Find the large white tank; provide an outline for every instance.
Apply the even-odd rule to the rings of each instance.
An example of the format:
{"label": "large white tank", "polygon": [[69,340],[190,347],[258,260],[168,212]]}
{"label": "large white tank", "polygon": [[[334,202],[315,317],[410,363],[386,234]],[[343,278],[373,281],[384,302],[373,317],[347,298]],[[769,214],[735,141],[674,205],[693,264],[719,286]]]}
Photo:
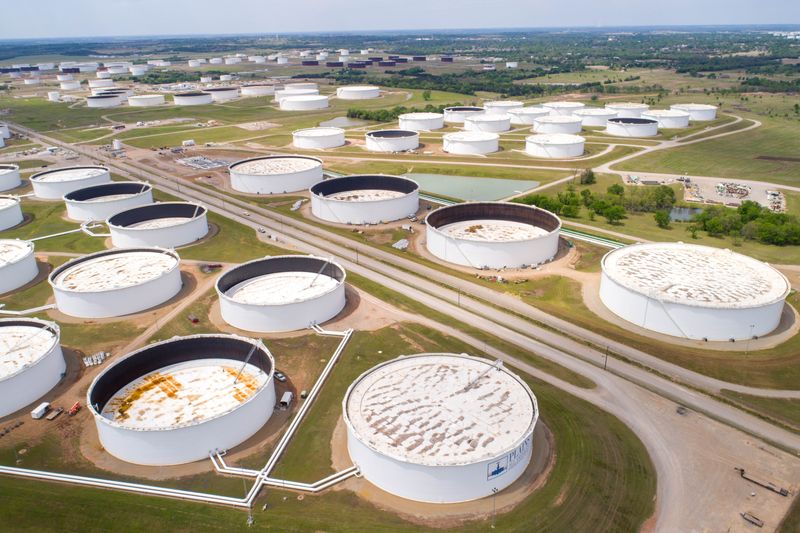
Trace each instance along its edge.
{"label": "large white tank", "polygon": [[292,83],[287,83],[283,85],[283,90],[287,91],[304,90],[318,90],[318,84],[314,82],[294,82]]}
{"label": "large white tank", "polygon": [[26,85],[39,85],[41,82],[40,78],[36,77],[32,77],[30,78],[26,78],[23,80],[23,84]]}
{"label": "large white tank", "polygon": [[129,96],[127,100],[129,105],[132,107],[151,107],[165,104],[165,96],[161,94],[149,94],[143,95]]}
{"label": "large white tank", "polygon": [[582,118],[571,115],[567,116],[563,115],[552,115],[535,118],[532,130],[537,133],[548,134],[576,134],[580,132],[582,128]]}
{"label": "large white tank", "polygon": [[274,92],[274,100],[279,103],[284,98],[296,96],[302,96],[319,95],[319,90],[315,87],[303,86],[305,84],[296,84],[301,86],[296,88],[293,83],[293,87],[285,86],[281,89],[276,89]]}
{"label": "large white tank", "polygon": [[245,85],[241,86],[241,95],[249,97],[273,95],[275,91],[275,86],[267,84],[253,84],[251,85]]}
{"label": "large white tank", "polygon": [[649,111],[649,105],[641,103],[625,102],[616,102],[614,103],[606,103],[605,108],[616,112],[618,118],[641,118],[643,112]]}
{"label": "large white tank", "polygon": [[65,167],[48,170],[34,174],[30,179],[33,190],[34,196],[39,199],[61,200],[64,195],[81,188],[107,183],[111,181],[109,169],[102,166],[76,166],[74,167]]}
{"label": "large white tank", "polygon": [[134,207],[117,213],[109,217],[106,222],[110,231],[112,244],[117,248],[140,247],[150,247],[173,248],[190,244],[206,236],[208,232],[207,209],[201,205],[185,202],[161,202]]}
{"label": "large white tank", "polygon": [[343,409],[350,458],[366,480],[390,494],[413,500],[432,503],[456,503],[487,497],[509,486],[524,473],[531,459],[534,429],[539,415],[536,398],[526,383],[500,363],[463,354],[434,353],[405,356],[377,365],[355,380],[344,396]]}
{"label": "large white tank", "polygon": [[616,111],[605,108],[590,108],[588,107],[574,112],[574,116],[581,118],[582,122],[582,126],[602,127],[606,127],[609,119],[618,117]]}
{"label": "large white tank", "polygon": [[56,80],[60,82],[67,81],[72,81],[75,77],[71,74],[57,74],[56,76]]}
{"label": "large white tank", "polygon": [[76,81],[66,81],[60,82],[60,89],[64,91],[73,91],[81,89],[81,85],[79,81],[75,80]]}
{"label": "large white tank", "polygon": [[231,65],[238,64],[242,62],[241,58],[237,57],[227,57],[225,58],[224,59],[224,63],[227,65]]}
{"label": "large white tank", "polygon": [[330,320],[340,313],[345,305],[345,271],[341,266],[327,259],[312,256],[286,255],[257,259],[234,267],[222,274],[215,284],[220,303],[220,310],[223,320],[234,327],[244,330],[263,333],[292,331],[308,328],[314,324],[321,324]]}
{"label": "large white tank", "polygon": [[571,116],[576,111],[584,109],[585,104],[579,102],[567,101],[558,101],[554,102],[549,102],[542,104],[542,107],[549,109],[552,116]]}
{"label": "large white tank", "polygon": [[444,122],[454,124],[463,124],[466,118],[473,115],[485,113],[486,111],[483,107],[469,106],[456,106],[452,107],[444,108]]}
{"label": "large white tank", "polygon": [[487,114],[495,114],[504,115],[513,110],[518,110],[524,108],[524,103],[520,101],[514,101],[506,100],[504,101],[488,101],[484,102],[483,106]]}
{"label": "large white tank", "polygon": [[444,127],[444,115],[441,113],[435,113],[420,112],[416,113],[410,113],[402,114],[398,117],[400,129],[419,131],[430,131],[440,129]]}
{"label": "large white tank", "polygon": [[284,96],[280,101],[280,105],[279,106],[281,110],[299,111],[303,111],[320,109],[324,109],[328,107],[329,103],[328,97],[323,95],[300,95],[296,96]]}
{"label": "large white tank", "polygon": [[134,76],[143,76],[148,72],[149,68],[147,65],[130,65],[129,70],[130,74]]}
{"label": "large white tank", "polygon": [[380,95],[380,88],[376,86],[346,86],[338,88],[336,94],[338,99],[349,100],[361,100],[378,98]]}
{"label": "large white tank", "polygon": [[232,81],[233,79],[233,75],[227,74],[222,74],[224,75],[220,75],[219,80],[222,81]]}
{"label": "large white tank", "polygon": [[[7,191],[18,187],[22,184],[20,175],[19,166],[15,164],[0,164],[0,191]],[[3,135],[0,135],[0,139],[2,139]]]}
{"label": "large white tank", "polygon": [[499,137],[498,133],[469,131],[448,133],[443,136],[443,150],[448,153],[466,155],[482,155],[495,152],[499,150]]}
{"label": "large white tank", "polygon": [[48,101],[53,102],[59,102],[60,100],[60,93],[57,91],[50,91],[47,93],[47,97]]}
{"label": "large white tank", "polygon": [[223,87],[213,87],[204,89],[204,92],[210,93],[214,102],[224,102],[239,98],[239,90],[238,86],[225,86]]}
{"label": "large white tank", "polygon": [[555,159],[561,159],[578,157],[584,154],[585,139],[580,136],[568,134],[537,134],[526,137],[526,153],[535,157]]}
{"label": "large white tank", "polygon": [[112,182],[105,184],[92,186],[70,192],[64,195],[64,199],[68,218],[79,221],[104,221],[111,216],[119,212],[139,206],[153,203],[152,186],[143,182]]}
{"label": "large white tank", "polygon": [[209,64],[218,65],[225,63],[223,62],[225,61],[221,58],[217,57],[214,57],[209,60]]}
{"label": "large white tank", "polygon": [[72,316],[82,318],[99,318],[118,317],[144,311],[168,301],[180,291],[182,285],[179,256],[173,251],[156,248],[129,248],[125,249],[106,250],[74,259],[58,267],[50,274],[49,279],[59,311]]}
{"label": "large white tank", "polygon": [[742,340],[769,334],[778,326],[786,298],[792,288],[785,276],[769,265],[730,250],[680,243],[652,243],[631,245],[610,252],[603,258],[600,297],[607,308],[620,317],[641,327],[673,336],[714,341]]}
{"label": "large white tank", "polygon": [[675,104],[670,106],[670,109],[689,113],[691,121],[712,121],[716,119],[717,113],[717,106],[706,104],[698,104],[690,103],[688,104]]}
{"label": "large white tank", "polygon": [[515,203],[493,202],[469,202],[440,208],[430,213],[426,218],[426,245],[429,252],[443,261],[480,269],[522,268],[550,261],[557,254],[561,221],[556,215],[540,208]]}
{"label": "large white tank", "polygon": [[616,118],[607,120],[606,134],[619,137],[632,137],[636,138],[643,137],[651,137],[658,134],[658,121],[644,118]]}
{"label": "large white tank", "polygon": [[18,289],[35,279],[38,274],[38,268],[34,254],[34,244],[29,241],[14,239],[0,239],[0,294],[4,294]]}
{"label": "large white tank", "polygon": [[86,103],[88,108],[110,108],[120,106],[123,102],[119,95],[115,94],[101,94],[97,95],[86,96]]}
{"label": "large white tank", "polygon": [[57,385],[66,371],[66,364],[60,345],[60,329],[56,323],[33,318],[18,318],[0,319],[0,418],[7,416],[37,401]]}
{"label": "large white tank", "polygon": [[99,79],[110,79],[112,78],[112,74],[106,70],[98,70],[96,73],[96,78]]}
{"label": "large white tank", "polygon": [[419,133],[415,131],[395,129],[396,130],[376,130],[365,133],[365,146],[368,151],[379,152],[398,152],[412,150],[416,150],[419,146]]}
{"label": "large white tank", "polygon": [[276,155],[258,157],[242,160],[231,164],[229,168],[231,187],[235,190],[251,194],[280,194],[304,190],[323,179],[323,164],[321,160],[314,157],[295,155]]}
{"label": "large white tank", "polygon": [[646,119],[655,120],[658,122],[658,127],[666,129],[679,129],[688,127],[690,116],[689,112],[677,110],[655,109],[642,113],[642,118]]}
{"label": "large white tank", "polygon": [[4,123],[5,122],[0,122],[0,138],[7,139],[11,137],[11,132],[9,128],[8,124]]}
{"label": "large white tank", "polygon": [[201,63],[197,60],[188,60],[188,66],[192,68],[196,68],[201,66]]}
{"label": "large white tank", "polygon": [[95,420],[100,443],[105,451],[118,458],[131,463],[146,465],[170,465],[206,460],[211,452],[235,447],[256,433],[270,418],[276,402],[274,379],[275,361],[261,341],[233,335],[203,334],[169,339],[146,346],[109,365],[94,379],[87,392],[86,402]]}
{"label": "large white tank", "polygon": [[346,142],[344,129],[333,127],[318,127],[298,130],[293,132],[293,147],[301,149],[328,149],[343,146]]}
{"label": "large white tank", "polygon": [[23,222],[24,218],[22,212],[20,198],[15,196],[0,196],[0,231],[6,230],[14,227]]}
{"label": "large white tank", "polygon": [[511,124],[516,125],[533,125],[536,118],[550,115],[550,110],[542,107],[532,106],[534,107],[523,107],[509,110],[509,115],[511,118]]}
{"label": "large white tank", "polygon": [[213,98],[210,93],[203,91],[192,91],[190,92],[178,93],[173,96],[175,106],[176,105],[186,106],[207,105],[213,103]]}
{"label": "large white tank", "polygon": [[88,84],[89,88],[111,88],[115,85],[113,80],[109,79],[89,79]]}
{"label": "large white tank", "polygon": [[419,208],[419,186],[415,181],[403,177],[384,175],[353,175],[321,181],[310,188],[312,214],[319,219],[340,224],[378,224],[401,219],[416,213]]}
{"label": "large white tank", "polygon": [[471,132],[501,132],[508,131],[511,126],[509,114],[489,113],[478,114],[467,117],[464,122],[464,130]]}

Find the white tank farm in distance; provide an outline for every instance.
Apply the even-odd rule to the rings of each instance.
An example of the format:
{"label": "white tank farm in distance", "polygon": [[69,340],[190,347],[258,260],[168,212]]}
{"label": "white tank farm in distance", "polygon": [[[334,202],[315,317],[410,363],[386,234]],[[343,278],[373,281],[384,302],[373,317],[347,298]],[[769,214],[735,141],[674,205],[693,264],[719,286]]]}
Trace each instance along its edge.
{"label": "white tank farm in distance", "polygon": [[146,346],[109,365],[97,376],[88,389],[86,403],[95,420],[100,443],[105,451],[126,462],[144,465],[171,465],[207,460],[210,453],[234,448],[256,433],[271,417],[276,400],[274,381],[275,361],[261,341],[233,335],[206,334],[179,337]]}
{"label": "white tank farm in distance", "polygon": [[7,416],[38,401],[57,385],[66,371],[66,364],[60,344],[60,331],[57,324],[33,318],[0,318],[0,418]]}
{"label": "white tank farm in distance", "polygon": [[458,503],[486,497],[511,485],[526,471],[532,455],[533,434],[539,413],[536,398],[526,383],[499,362],[462,354],[431,353],[400,357],[375,366],[356,379],[346,392],[343,402],[343,416],[347,431],[348,451],[351,459],[365,479],[382,490],[399,497],[429,503]]}
{"label": "white tank farm in distance", "polygon": [[208,232],[207,209],[201,205],[185,202],[160,202],[135,207],[119,212],[109,217],[106,222],[110,231],[112,244],[117,248],[140,247],[150,247],[173,248],[190,244],[205,237]]}
{"label": "white tank farm in distance", "polygon": [[202,91],[194,91],[190,92],[178,93],[173,96],[174,104],[184,106],[209,105],[213,102],[213,98],[210,93]]}
{"label": "white tank farm in distance", "polygon": [[533,131],[536,133],[547,134],[578,134],[582,129],[582,118],[571,115],[567,116],[563,115],[551,115],[534,119]]}
{"label": "white tank farm in distance", "polygon": [[380,88],[376,86],[346,86],[337,88],[336,94],[337,98],[345,100],[357,100],[372,99],[380,97]]}
{"label": "white tank farm in distance", "polygon": [[526,137],[526,154],[536,157],[554,159],[559,159],[579,157],[584,154],[585,139],[581,136],[566,134],[537,134]]}
{"label": "white tank farm in distance", "polygon": [[378,224],[402,219],[415,214],[419,208],[419,185],[414,181],[404,177],[385,175],[352,175],[319,182],[310,188],[312,214],[317,218],[330,222],[342,224]]}
{"label": "white tank farm in distance", "polygon": [[328,149],[343,146],[346,142],[344,129],[333,127],[318,127],[298,130],[293,132],[293,147],[300,149]]}
{"label": "white tank farm in distance", "polygon": [[61,200],[64,195],[81,188],[107,183],[111,181],[109,169],[101,166],[77,166],[52,169],[34,174],[30,179],[34,195],[37,199],[56,200]]}
{"label": "white tank farm in distance", "polygon": [[466,118],[464,122],[464,130],[471,132],[504,132],[509,130],[511,126],[509,114],[487,113],[483,114],[477,114]]}
{"label": "white tank farm in distance", "polygon": [[34,246],[33,242],[15,239],[0,239],[0,294],[5,294],[16,290],[34,280],[38,274],[39,269],[34,254]]}
{"label": "white tank farm in distance", "polygon": [[307,111],[311,110],[324,109],[329,106],[329,101],[327,96],[323,95],[299,95],[297,96],[286,96],[281,99],[279,106],[281,110],[288,111]]}
{"label": "white tank farm in distance", "polygon": [[616,112],[618,118],[641,118],[643,112],[649,111],[649,105],[641,103],[625,102],[616,102],[614,103],[606,103],[605,108]]}
{"label": "white tank farm in distance", "polygon": [[74,259],[55,269],[49,277],[58,310],[70,316],[82,318],[101,318],[118,317],[141,312],[162,304],[178,294],[182,286],[179,257],[175,252],[157,248],[132,248],[102,251]]}
{"label": "white tank farm in distance", "polygon": [[[22,184],[20,175],[19,166],[15,164],[0,164],[0,191],[7,191],[18,187]],[[0,139],[2,139],[3,135],[0,135]]]}
{"label": "white tank farm in distance", "polygon": [[706,104],[698,104],[691,103],[687,104],[675,104],[670,106],[670,109],[689,113],[691,121],[712,121],[716,119],[717,115],[717,106]]}
{"label": "white tank farm in distance", "polygon": [[493,114],[504,115],[513,110],[518,110],[524,108],[524,103],[519,101],[513,101],[507,100],[505,101],[488,101],[484,102],[483,106],[487,114]]}
{"label": "white tank farm in distance", "polygon": [[82,222],[91,220],[98,221],[104,221],[116,213],[139,206],[153,203],[152,187],[148,183],[138,182],[111,182],[106,184],[88,187],[65,194],[64,199],[68,218]]}
{"label": "white tank farm in distance", "polygon": [[416,150],[419,146],[419,133],[411,130],[376,130],[365,133],[365,146],[368,151],[389,153]]}
{"label": "white tank farm in distance", "polygon": [[508,114],[511,118],[511,125],[533,125],[536,118],[550,115],[550,110],[546,108],[535,106],[530,107],[523,107],[509,110]]}
{"label": "white tank farm in distance", "polygon": [[239,329],[261,333],[294,331],[308,328],[314,324],[322,324],[332,319],[341,312],[345,305],[345,271],[341,266],[327,259],[311,256],[290,255],[268,257],[248,262],[234,267],[221,275],[216,284],[222,318],[229,324]]}
{"label": "white tank farm in distance", "polygon": [[314,157],[294,155],[276,155],[259,157],[243,160],[232,164],[229,168],[231,187],[238,191],[251,194],[280,194],[305,190],[323,179],[323,165],[321,160]]}
{"label": "white tank farm in distance", "polygon": [[477,114],[485,113],[486,111],[483,107],[469,106],[457,106],[444,109],[444,122],[451,124],[463,124],[467,117]]}
{"label": "white tank farm in distance", "polygon": [[161,94],[149,94],[145,95],[129,96],[127,100],[129,105],[132,107],[150,107],[164,105],[165,103],[165,96]]}
{"label": "white tank farm in distance", "polygon": [[429,252],[443,261],[479,269],[523,268],[544,263],[553,259],[557,253],[561,221],[556,215],[537,207],[514,203],[492,202],[470,202],[439,208],[426,216],[426,245]]}
{"label": "white tank farm in distance", "polygon": [[204,89],[204,92],[211,94],[213,102],[224,102],[233,100],[239,97],[239,88],[236,86],[228,86],[224,87],[213,87]]}
{"label": "white tank farm in distance", "polygon": [[678,337],[716,341],[740,340],[767,335],[777,328],[791,286],[786,277],[770,265],[730,250],[680,243],[652,243],[627,246],[609,253],[603,258],[600,297],[606,307],[621,318],[646,329]]}
{"label": "white tank farm in distance", "polygon": [[617,113],[613,110],[605,108],[592,108],[588,107],[574,112],[574,116],[581,118],[582,122],[582,126],[601,127],[606,127],[608,119],[615,118],[617,117]]}
{"label": "white tank farm in distance", "polygon": [[642,118],[646,119],[655,120],[658,122],[658,127],[665,129],[679,129],[688,127],[689,123],[690,115],[688,112],[676,110],[657,109],[655,110],[650,110],[642,114]]}
{"label": "white tank farm in distance", "polygon": [[482,155],[495,152],[499,150],[499,134],[490,132],[479,132],[466,131],[460,132],[447,133],[443,137],[443,150],[448,153],[464,155]]}
{"label": "white tank farm in distance", "polygon": [[410,113],[402,114],[398,117],[399,129],[419,131],[430,131],[440,129],[444,127],[444,115],[441,113],[434,113],[421,112],[417,113]]}
{"label": "white tank farm in distance", "polygon": [[24,218],[19,197],[11,196],[0,196],[0,231],[6,230],[14,227],[23,222]]}
{"label": "white tank farm in distance", "polygon": [[609,135],[619,137],[628,137],[639,138],[656,136],[658,133],[658,121],[645,118],[617,118],[608,120],[605,132]]}

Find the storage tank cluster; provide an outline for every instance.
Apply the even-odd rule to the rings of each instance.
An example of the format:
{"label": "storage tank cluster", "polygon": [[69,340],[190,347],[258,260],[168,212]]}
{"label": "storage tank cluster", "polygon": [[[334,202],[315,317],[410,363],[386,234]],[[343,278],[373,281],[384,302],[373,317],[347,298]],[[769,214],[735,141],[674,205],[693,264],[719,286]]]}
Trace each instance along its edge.
{"label": "storage tank cluster", "polygon": [[416,150],[419,146],[419,132],[411,130],[394,129],[390,130],[376,130],[365,133],[365,146],[368,151],[389,153]]}
{"label": "storage tank cluster", "polygon": [[351,175],[318,182],[310,187],[312,214],[319,219],[340,224],[378,224],[402,219],[416,214],[419,208],[419,185],[414,181],[404,177],[385,175]]}
{"label": "storage tank cluster", "polygon": [[499,151],[499,136],[497,133],[476,131],[463,131],[448,133],[443,136],[443,150],[448,153],[464,155],[483,155]]}
{"label": "storage tank cluster", "polygon": [[343,146],[346,142],[344,129],[335,127],[316,127],[296,130],[292,133],[293,139],[293,147],[300,149],[328,149]]}
{"label": "storage tank cluster", "polygon": [[109,169],[102,166],[77,166],[73,167],[66,167],[48,170],[34,174],[30,179],[34,196],[39,199],[50,200],[60,200],[67,194],[76,190],[95,185],[105,184],[111,181]]}
{"label": "storage tank cluster", "polygon": [[526,137],[526,153],[532,156],[536,157],[552,159],[562,159],[578,157],[584,154],[585,139],[581,136],[569,134],[537,134]]}
{"label": "storage tank cluster", "polygon": [[230,165],[229,170],[231,187],[237,191],[252,194],[280,194],[305,190],[323,179],[323,164],[321,160],[314,157],[295,155],[276,155],[251,158],[239,161]]}
{"label": "storage tank cluster", "polygon": [[337,88],[336,94],[337,98],[344,100],[359,100],[372,99],[380,97],[380,88],[376,86],[345,86]]}
{"label": "storage tank cluster", "polygon": [[106,222],[109,229],[113,246],[118,248],[141,247],[151,247],[174,248],[192,243],[205,237],[209,231],[206,208],[200,205],[186,202],[161,202],[142,205],[121,211],[109,217]]}
{"label": "storage tank cluster", "polygon": [[748,339],[767,335],[778,327],[791,284],[783,274],[768,264],[730,250],[677,242],[640,244],[627,246],[608,253],[603,257],[600,297],[606,307],[621,318],[638,326],[664,334],[698,340],[723,341]]}
{"label": "storage tank cluster", "polygon": [[489,496],[509,486],[524,473],[530,462],[533,446],[533,434],[539,415],[536,397],[524,381],[498,362],[463,354],[428,353],[400,357],[375,366],[357,378],[347,390],[342,404],[349,456],[365,479],[382,490],[399,497],[428,503],[459,503]]}
{"label": "storage tank cluster", "polygon": [[68,218],[79,221],[104,221],[116,213],[132,208],[153,203],[152,187],[148,183],[138,182],[121,182],[117,181],[75,190],[64,195],[64,199]]}
{"label": "storage tank cluster", "polygon": [[426,247],[431,254],[444,261],[469,267],[498,269],[507,268],[523,268],[544,263],[553,259],[557,253],[561,221],[556,215],[540,208],[516,203],[494,202],[470,202],[439,208],[426,216]]}

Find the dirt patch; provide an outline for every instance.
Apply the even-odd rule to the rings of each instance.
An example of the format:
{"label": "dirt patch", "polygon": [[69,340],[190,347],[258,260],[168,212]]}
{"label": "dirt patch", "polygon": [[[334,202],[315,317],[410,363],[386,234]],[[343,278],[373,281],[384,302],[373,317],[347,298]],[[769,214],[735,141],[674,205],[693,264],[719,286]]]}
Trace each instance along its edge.
{"label": "dirt patch", "polygon": [[263,121],[258,121],[254,122],[236,124],[236,127],[249,131],[260,131],[275,128],[280,126],[280,124]]}

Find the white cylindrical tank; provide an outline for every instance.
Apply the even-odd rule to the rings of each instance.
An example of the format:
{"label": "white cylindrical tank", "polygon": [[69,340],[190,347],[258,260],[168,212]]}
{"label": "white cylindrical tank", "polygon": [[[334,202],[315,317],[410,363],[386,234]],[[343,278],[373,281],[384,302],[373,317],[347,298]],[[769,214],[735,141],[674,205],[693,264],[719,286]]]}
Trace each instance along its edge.
{"label": "white cylindrical tank", "polygon": [[675,104],[670,106],[670,109],[689,113],[691,121],[712,121],[716,119],[717,113],[717,106],[705,104],[698,104],[691,103],[687,104]]}
{"label": "white cylindrical tank", "polygon": [[537,134],[526,137],[526,153],[535,157],[555,159],[560,159],[580,157],[584,152],[585,139],[580,136],[568,134]]}
{"label": "white cylindrical tank", "polygon": [[338,99],[349,100],[361,100],[378,98],[380,95],[380,88],[376,86],[346,86],[338,88],[336,94]]}
{"label": "white cylindrical tank", "polygon": [[345,271],[341,266],[331,260],[313,256],[287,255],[258,259],[233,267],[218,278],[216,285],[222,318],[229,324],[242,330],[265,333],[293,331],[308,328],[315,324],[321,324],[330,320],[340,313],[345,305]]}
{"label": "white cylindrical tank", "polygon": [[109,169],[101,166],[77,166],[75,167],[65,167],[48,170],[34,174],[30,179],[33,190],[34,196],[39,199],[61,200],[64,195],[81,188],[107,183],[111,181]]}
{"label": "white cylindrical tank", "polygon": [[[0,164],[0,191],[7,191],[18,187],[22,184],[20,175],[19,166],[14,164]],[[2,139],[3,135],[0,135],[0,139]]]}
{"label": "white cylindrical tank", "polygon": [[581,118],[582,122],[582,126],[602,127],[606,127],[609,119],[617,117],[617,113],[613,110],[606,108],[588,108],[588,107],[574,112],[574,116]]}
{"label": "white cylindrical tank", "polygon": [[180,258],[175,252],[158,248],[127,248],[129,249],[106,250],[74,259],[53,270],[49,277],[59,311],[72,316],[82,318],[99,318],[118,317],[141,312],[164,303],[176,295],[181,290]]}
{"label": "white cylindrical tank", "polygon": [[306,111],[309,110],[324,109],[328,107],[329,103],[328,97],[324,95],[301,95],[297,96],[285,96],[280,101],[280,110]]}
{"label": "white cylindrical tank", "polygon": [[24,218],[19,197],[13,196],[0,196],[0,232],[14,227],[23,222]]}
{"label": "white cylindrical tank", "polygon": [[511,118],[511,124],[516,125],[533,125],[536,118],[550,115],[550,110],[542,107],[532,106],[534,107],[523,107],[509,110],[509,115]]}
{"label": "white cylindrical tank", "polygon": [[469,106],[457,106],[453,107],[444,108],[444,122],[454,124],[463,124],[466,118],[473,115],[485,113],[486,111],[483,107]]}
{"label": "white cylindrical tank", "polygon": [[235,57],[226,57],[223,62],[227,65],[232,65],[241,63],[241,58]]}
{"label": "white cylindrical tank", "polygon": [[16,317],[0,319],[0,352],[3,356],[0,360],[0,418],[7,416],[37,401],[57,385],[66,371],[66,364],[60,345],[60,329],[56,323],[33,318]]}
{"label": "white cylindrical tank", "polygon": [[276,62],[280,65],[284,65],[289,63],[289,59],[288,57],[280,56],[281,57],[277,57]]}
{"label": "white cylindrical tank", "polygon": [[495,152],[499,150],[499,135],[496,133],[472,131],[457,132],[448,133],[443,136],[443,150],[448,153],[466,155],[482,155]]}
{"label": "white cylindrical tank", "polygon": [[0,122],[0,138],[7,139],[11,137],[11,131],[8,125],[9,124],[3,123],[5,122]]}
{"label": "white cylindrical tank", "polygon": [[38,267],[34,254],[34,246],[33,242],[15,239],[0,239],[0,295],[16,290],[34,280],[38,274]]}
{"label": "white cylindrical tank", "polygon": [[165,104],[165,96],[161,94],[149,94],[145,95],[128,96],[128,104],[132,107],[149,107],[163,105]]}
{"label": "white cylindrical tank", "polygon": [[415,214],[419,208],[419,185],[414,181],[404,177],[385,175],[352,175],[321,181],[310,188],[312,214],[319,219],[340,224],[378,224],[402,219]]}
{"label": "white cylindrical tank", "polygon": [[99,95],[86,96],[87,107],[92,108],[109,108],[118,106],[122,104],[122,100],[118,94],[99,94]]}
{"label": "white cylindrical tank", "polygon": [[217,87],[207,88],[203,91],[212,95],[213,102],[223,102],[235,99],[239,97],[239,88],[236,86],[226,86],[222,87]]}
{"label": "white cylindrical tank", "polygon": [[110,79],[112,78],[112,74],[106,70],[98,70],[96,73],[96,78],[99,79]]}
{"label": "white cylindrical tank", "polygon": [[567,101],[558,101],[554,102],[549,102],[542,104],[542,107],[549,109],[552,116],[571,116],[574,112],[584,108],[585,104],[579,102]]}
{"label": "white cylindrical tank", "polygon": [[72,81],[75,77],[71,74],[57,74],[56,76],[56,80],[60,82],[67,81]]}
{"label": "white cylindrical tank", "polygon": [[60,93],[57,91],[49,91],[47,94],[48,101],[53,102],[59,102],[60,100]]}
{"label": "white cylindrical tank", "polygon": [[506,68],[510,69],[514,69],[518,68],[518,62],[514,61],[509,61],[505,63]]}
{"label": "white cylindrical tank", "polygon": [[219,80],[222,81],[232,81],[233,79],[233,75],[227,74],[222,74],[224,75],[220,75]]}
{"label": "white cylindrical tank", "polygon": [[641,118],[652,120],[657,120],[659,128],[670,129],[679,129],[688,127],[689,123],[690,115],[688,112],[677,110],[655,109],[643,113]]}
{"label": "white cylindrical tank", "polygon": [[176,105],[186,106],[207,105],[213,103],[213,98],[210,93],[202,91],[193,91],[191,92],[178,93],[173,96],[175,106]]}
{"label": "white cylindrical tank", "polygon": [[274,100],[279,103],[280,103],[283,98],[296,96],[319,95],[319,90],[314,87],[286,87],[274,90]]}
{"label": "white cylindrical tank", "polygon": [[252,85],[245,85],[241,87],[241,95],[249,97],[258,96],[262,96],[273,95],[275,90],[274,85],[260,84],[254,84]]}
{"label": "white cylindrical tank", "polygon": [[649,105],[641,103],[627,102],[616,102],[614,103],[609,103],[605,104],[605,108],[616,112],[618,118],[641,118],[642,114],[648,110],[649,110]]}
{"label": "white cylindrical tank", "polygon": [[188,66],[192,68],[196,68],[201,66],[201,63],[197,60],[189,60],[188,62]]}
{"label": "white cylindrical tank", "polygon": [[483,106],[487,114],[494,114],[505,115],[514,110],[518,110],[524,108],[524,103],[519,101],[485,101]]}
{"label": "white cylindrical tank", "polygon": [[399,129],[419,131],[430,131],[440,129],[444,127],[444,115],[440,113],[434,113],[421,112],[417,113],[410,113],[402,114],[398,117],[399,121]]}
{"label": "white cylindrical tank", "polygon": [[502,132],[510,130],[510,116],[506,114],[490,113],[478,114],[467,117],[464,122],[464,130],[471,132]]}
{"label": "white cylindrical tank", "polygon": [[114,81],[110,79],[89,79],[88,82],[89,88],[109,88],[114,87]]}
{"label": "white cylindrical tank", "polygon": [[365,133],[365,146],[368,151],[379,152],[398,152],[412,150],[416,150],[419,146],[419,133],[415,131],[398,129],[396,130],[376,130]]}
{"label": "white cylindrical tank", "polygon": [[148,72],[149,68],[147,65],[130,65],[129,70],[130,74],[134,76],[143,76]]}
{"label": "white cylindrical tank", "polygon": [[209,60],[209,64],[217,65],[222,64],[224,63],[223,59],[218,57],[214,57]]}
{"label": "white cylindrical tank", "polygon": [[283,85],[283,90],[287,91],[304,90],[318,90],[318,84],[314,82],[294,82],[292,83],[287,83]]}
{"label": "white cylindrical tank", "polygon": [[715,341],[741,340],[768,335],[778,326],[791,285],[784,275],[769,265],[730,250],[680,243],[650,243],[631,245],[610,252],[603,258],[600,297],[608,309],[625,320],[647,329],[674,336]]}
{"label": "white cylindrical tank", "polygon": [[92,186],[76,190],[64,195],[64,199],[68,218],[79,221],[104,221],[116,213],[139,206],[153,203],[152,186],[143,182],[111,182],[106,184]]}
{"label": "white cylindrical tank", "polygon": [[[169,339],[146,346],[109,365],[94,379],[87,392],[86,403],[94,418],[100,443],[105,451],[126,462],[145,465],[173,465],[208,459],[210,453],[235,447],[254,435],[271,417],[276,401],[274,379],[275,361],[260,339],[251,339],[235,335],[202,334]],[[163,386],[152,386],[160,381]]]}
{"label": "white cylindrical tank", "polygon": [[556,215],[540,208],[516,203],[492,202],[469,202],[440,208],[430,213],[426,218],[426,245],[429,252],[440,259],[452,263],[480,269],[522,268],[550,261],[557,254],[561,221]]}
{"label": "white cylindrical tank", "polygon": [[81,86],[80,82],[76,80],[77,81],[65,81],[60,83],[60,89],[65,91],[69,91],[80,90]]}
{"label": "white cylindrical tank", "polygon": [[295,155],[275,155],[273,156],[263,156],[242,160],[231,164],[229,168],[231,186],[234,190],[251,194],[280,194],[305,190],[323,179],[323,164],[321,160],[314,157]]}
{"label": "white cylindrical tank", "polygon": [[200,83],[210,83],[213,81],[213,77],[211,76],[201,76],[200,79]]}
{"label": "white cylindrical tank", "polygon": [[400,357],[375,366],[356,379],[344,395],[343,408],[349,456],[365,479],[386,492],[403,498],[430,503],[456,503],[487,497],[509,486],[525,472],[532,456],[533,434],[539,413],[536,398],[525,382],[499,362],[462,354],[431,353]]}
{"label": "white cylindrical tank", "polygon": [[343,146],[346,142],[344,129],[333,127],[319,127],[317,128],[312,128],[297,130],[293,132],[293,147],[301,149],[328,149]]}
{"label": "white cylindrical tank", "polygon": [[119,139],[113,139],[112,142],[112,149],[115,150],[121,150],[122,148],[122,141]]}
{"label": "white cylindrical tank", "polygon": [[27,78],[23,80],[24,85],[39,85],[41,81],[38,77],[33,77],[31,78]]}
{"label": "white cylindrical tank", "polygon": [[205,237],[208,232],[207,209],[201,205],[185,202],[161,202],[134,207],[117,213],[109,217],[106,222],[110,231],[112,244],[115,248],[148,247],[174,248],[192,243]]}
{"label": "white cylindrical tank", "polygon": [[606,134],[619,137],[651,137],[658,134],[658,122],[654,120],[642,118],[616,118],[607,120]]}
{"label": "white cylindrical tank", "polygon": [[542,116],[534,119],[533,131],[537,133],[550,134],[560,133],[563,134],[576,134],[580,132],[582,128],[582,118],[571,115],[569,116],[561,115]]}

